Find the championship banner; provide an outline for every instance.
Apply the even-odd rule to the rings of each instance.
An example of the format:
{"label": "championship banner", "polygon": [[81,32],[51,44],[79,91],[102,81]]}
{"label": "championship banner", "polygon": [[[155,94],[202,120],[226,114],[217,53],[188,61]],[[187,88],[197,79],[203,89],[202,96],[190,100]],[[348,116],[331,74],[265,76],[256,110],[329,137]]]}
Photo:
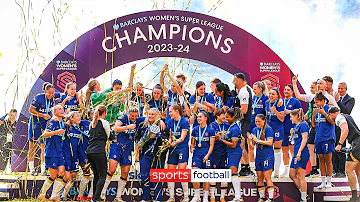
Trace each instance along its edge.
{"label": "championship banner", "polygon": [[[41,85],[46,81],[54,84],[56,91],[63,92],[66,84],[71,81],[76,82],[78,90],[84,87],[90,78],[95,78],[121,65],[143,59],[166,57],[186,58],[203,62],[215,66],[232,74],[241,72],[245,74],[249,85],[257,81],[267,79],[271,81],[272,87],[283,87],[291,82],[292,72],[280,57],[267,46],[255,37],[244,30],[226,21],[206,15],[192,12],[176,10],[156,10],[137,13],[113,19],[94,28],[76,39],[60,52],[48,65],[33,86],[22,108],[13,142],[13,149],[15,154],[12,158],[12,167],[14,172],[22,172],[26,170],[28,145],[27,141],[28,125],[30,115],[29,110],[29,104],[38,93],[42,93]],[[299,86],[302,93],[304,90]],[[248,188],[253,189],[255,185]]]}

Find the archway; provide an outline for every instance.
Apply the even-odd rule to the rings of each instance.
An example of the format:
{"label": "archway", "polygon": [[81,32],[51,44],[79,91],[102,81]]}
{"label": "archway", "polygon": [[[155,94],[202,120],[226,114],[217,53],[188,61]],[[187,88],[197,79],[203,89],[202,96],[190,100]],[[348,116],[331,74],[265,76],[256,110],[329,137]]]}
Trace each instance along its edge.
{"label": "archway", "polygon": [[114,19],[96,27],[77,38],[56,56],[36,81],[21,111],[13,144],[15,155],[12,159],[13,171],[25,171],[27,151],[25,143],[27,139],[27,125],[30,115],[28,110],[29,104],[35,95],[41,92],[41,86],[44,81],[53,82],[57,91],[63,91],[66,83],[72,80],[76,81],[78,89],[83,88],[90,77],[97,77],[107,71],[126,63],[146,58],[167,57],[178,57],[198,60],[218,67],[230,73],[243,72],[247,77],[250,84],[256,81],[267,78],[272,81],[273,86],[279,87],[291,82],[292,72],[279,56],[258,39],[242,29],[232,24],[217,18],[197,13],[175,10],[161,10],[157,11],[150,11],[132,14]]}

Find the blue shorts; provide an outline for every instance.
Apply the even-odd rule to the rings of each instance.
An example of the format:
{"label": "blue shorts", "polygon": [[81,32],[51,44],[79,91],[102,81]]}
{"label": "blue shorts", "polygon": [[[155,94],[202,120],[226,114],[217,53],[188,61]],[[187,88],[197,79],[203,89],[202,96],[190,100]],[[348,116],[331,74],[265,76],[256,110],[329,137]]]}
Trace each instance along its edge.
{"label": "blue shorts", "polygon": [[58,169],[59,166],[64,166],[65,164],[65,162],[63,157],[45,157],[45,168],[47,169],[49,168]]}
{"label": "blue shorts", "polygon": [[276,129],[272,128],[274,133],[274,142],[283,140],[284,138],[284,128],[280,126],[281,127],[276,127],[274,128]]}
{"label": "blue shorts", "polygon": [[255,159],[255,171],[267,171],[271,169],[274,169],[274,159],[263,160],[259,160]]}
{"label": "blue shorts", "polygon": [[89,163],[84,149],[82,147],[78,147],[78,158],[80,165],[85,165]]}
{"label": "blue shorts", "polygon": [[201,155],[197,154],[194,154],[192,160],[192,167],[196,167],[202,169],[211,169],[212,167],[211,163],[212,161],[212,157],[211,154],[209,158],[204,164],[203,159],[204,158],[206,154]]}
{"label": "blue shorts", "polygon": [[77,157],[71,158],[73,157],[64,157],[65,165],[65,170],[69,172],[78,172],[79,168],[79,167],[78,163],[79,164],[77,160]]}
{"label": "blue shorts", "polygon": [[290,134],[284,133],[284,138],[283,139],[282,146],[291,146],[291,144],[289,140]]}
{"label": "blue shorts", "polygon": [[181,148],[175,148],[175,150],[171,149],[168,158],[168,164],[177,165],[181,163],[183,163],[188,162],[189,154],[189,150],[188,146],[185,146]]}
{"label": "blue shorts", "polygon": [[30,123],[28,129],[28,140],[33,142],[37,141],[38,144],[42,144],[44,143],[43,138],[39,139],[46,127],[46,124],[42,125],[32,126],[34,125]]}
{"label": "blue shorts", "polygon": [[319,142],[315,143],[315,153],[318,154],[327,154],[331,153],[335,151],[335,144],[334,140],[326,140],[328,141]]}
{"label": "blue shorts", "polygon": [[132,157],[131,153],[132,151],[132,147],[126,147],[124,148],[119,144],[112,143],[110,146],[110,150],[109,155],[110,159],[112,159],[116,161],[121,165],[119,166],[127,166],[131,165]]}
{"label": "blue shorts", "polygon": [[213,152],[211,156],[212,156],[212,163],[211,163],[213,167],[213,168],[222,169],[226,169],[227,167],[227,157],[226,153],[215,153]]}
{"label": "blue shorts", "polygon": [[297,161],[295,157],[293,157],[291,163],[290,168],[292,168],[296,169],[300,167],[304,169],[305,170],[306,170],[307,164],[309,160],[310,156],[301,156],[300,161]]}
{"label": "blue shorts", "polygon": [[242,155],[242,151],[241,149],[241,153],[227,153],[227,157],[228,161],[227,168],[231,168],[229,167],[233,166],[237,168],[239,167],[239,165]]}

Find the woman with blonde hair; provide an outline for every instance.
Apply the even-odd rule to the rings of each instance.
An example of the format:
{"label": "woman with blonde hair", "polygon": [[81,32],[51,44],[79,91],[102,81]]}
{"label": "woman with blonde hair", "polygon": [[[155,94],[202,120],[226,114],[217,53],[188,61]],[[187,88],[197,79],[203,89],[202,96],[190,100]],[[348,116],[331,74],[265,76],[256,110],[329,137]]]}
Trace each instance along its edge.
{"label": "woman with blonde hair", "polygon": [[[162,150],[163,142],[167,141],[169,137],[169,133],[168,129],[162,130],[160,126],[161,124],[161,115],[160,111],[156,108],[150,108],[147,113],[147,117],[144,122],[140,123],[135,138],[139,152],[140,166],[141,181],[143,192],[143,197],[142,201],[162,201],[162,182],[150,182],[150,169],[163,169],[165,165],[165,161],[167,150],[167,145],[164,150]],[[150,188],[154,188],[154,194],[152,197],[150,193]]]}

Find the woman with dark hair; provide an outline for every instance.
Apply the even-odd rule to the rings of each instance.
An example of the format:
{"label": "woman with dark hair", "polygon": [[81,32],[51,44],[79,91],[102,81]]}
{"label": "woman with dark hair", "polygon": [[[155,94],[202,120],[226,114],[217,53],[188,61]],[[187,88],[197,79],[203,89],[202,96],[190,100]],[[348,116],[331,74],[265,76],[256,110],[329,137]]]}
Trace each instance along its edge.
{"label": "woman with dark hair", "polygon": [[[230,125],[230,124],[226,122],[226,118],[224,109],[223,108],[219,108],[214,111],[215,120],[216,121],[212,122],[210,126],[215,130],[216,138],[214,145],[214,149],[212,153],[212,162],[211,164],[217,169],[226,169],[227,156],[226,145],[220,141],[221,137],[228,129]],[[221,182],[221,191],[220,202],[225,202],[225,196],[228,185],[226,182]],[[215,193],[216,183],[214,182],[210,182],[210,202],[214,202],[215,200]],[[220,136],[217,135],[219,134]]]}
{"label": "woman with dark hair", "polygon": [[[262,114],[258,114],[255,119],[255,122],[257,127],[253,129],[252,133],[247,137],[253,142],[251,143],[256,145],[256,152],[255,165],[258,182],[258,188],[259,198],[258,202],[273,202],[274,192],[274,185],[272,181],[271,177],[274,167],[274,151],[273,147],[274,133],[271,127],[267,124],[266,117]],[[264,180],[266,180],[268,196],[268,199],[265,198],[265,189]]]}
{"label": "woman with dark hair", "polygon": [[[152,200],[156,202],[162,201],[162,182],[150,182],[150,169],[163,169],[165,165],[165,160],[167,152],[167,149],[161,151],[160,147],[164,145],[162,144],[169,139],[169,132],[167,129],[163,130],[160,129],[160,125],[161,115],[160,111],[156,108],[152,108],[148,110],[148,115],[144,122],[142,122],[136,132],[135,140],[139,149],[140,169],[141,181],[143,192],[143,202]],[[150,188],[154,188],[154,194],[155,195],[151,196]]]}
{"label": "woman with dark hair", "polygon": [[[256,126],[255,122],[255,118],[258,114],[262,114],[266,116],[266,106],[265,104],[267,100],[268,102],[268,94],[266,85],[264,81],[257,81],[259,82],[255,82],[253,86],[253,90],[254,94],[252,98],[252,111],[250,120],[250,124],[249,128],[247,132],[247,135],[251,134],[253,130]],[[255,171],[255,167],[254,150],[253,144],[250,144],[251,139],[247,139],[248,147],[250,169],[252,173],[253,172]]]}
{"label": "woman with dark hair", "polygon": [[282,144],[283,162],[284,160],[285,172],[280,176],[283,177],[289,177],[290,165],[290,160],[289,149],[291,154],[294,158],[294,147],[289,140],[290,136],[290,130],[295,126],[290,119],[290,114],[293,110],[298,109],[302,107],[300,101],[297,99],[293,97],[293,87],[291,84],[287,84],[284,88],[284,95],[285,97],[283,99],[285,116],[284,121],[284,138]]}
{"label": "woman with dark hair", "polygon": [[93,191],[94,191],[93,201],[100,201],[100,195],[105,182],[106,178],[107,160],[105,148],[106,142],[109,138],[110,141],[112,138],[110,135],[110,126],[109,122],[105,120],[107,109],[104,105],[98,105],[95,110],[93,118],[90,125],[89,137],[89,141],[88,146],[86,152],[88,158],[92,169],[94,174],[94,181],[93,185],[94,185]]}
{"label": "woman with dark hair", "polygon": [[[189,129],[189,123],[187,119],[181,116],[182,114],[182,108],[179,104],[174,104],[170,106],[169,113],[171,117],[167,124],[167,127],[170,131],[170,139],[171,141],[169,154],[168,159],[168,169],[186,169],[188,161],[189,155],[189,137],[188,133]],[[167,182],[168,186],[170,198],[167,202],[175,202],[175,182]],[[189,202],[188,191],[188,182],[182,182],[181,184],[183,189],[184,197],[181,202]]]}
{"label": "woman with dark hair", "polygon": [[242,153],[242,145],[244,138],[242,135],[241,126],[240,120],[243,119],[243,115],[238,107],[227,110],[226,115],[226,119],[229,124],[231,124],[224,135],[216,134],[217,138],[224,144],[226,145],[227,155],[227,168],[230,168],[232,173],[232,184],[235,192],[235,196],[232,202],[242,202],[244,201],[241,195],[241,188],[240,179],[238,176],[238,167],[241,159]]}
{"label": "woman with dark hair", "polygon": [[[198,126],[194,127],[192,134],[190,149],[193,154],[192,163],[192,169],[208,169],[212,168],[211,161],[211,155],[213,151],[215,140],[215,130],[210,127],[209,115],[206,112],[202,111],[198,113],[197,120]],[[190,202],[196,202],[200,201],[200,182],[193,182],[193,186],[195,190],[194,198]],[[204,194],[203,197],[203,202],[208,202],[209,190],[209,182],[204,182],[203,185]]]}
{"label": "woman with dark hair", "polygon": [[121,80],[117,79],[114,80],[111,88],[106,89],[104,93],[115,93],[107,102],[106,107],[107,105],[107,115],[106,120],[107,120],[112,124],[116,122],[118,117],[120,116],[120,112],[124,112],[125,108],[125,103],[126,97],[124,93],[127,92],[132,92],[133,81],[134,75],[134,71],[136,67],[136,63],[131,66],[131,70],[130,74],[128,87],[124,89],[122,89],[122,84]]}
{"label": "woman with dark hair", "polygon": [[[161,119],[165,121],[166,117],[166,111],[168,106],[167,102],[164,97],[164,91],[160,84],[156,84],[153,89],[152,91],[151,98],[147,103],[146,110],[153,108],[155,108],[159,110],[161,114]],[[147,116],[146,112],[145,113]]]}
{"label": "woman with dark hair", "polygon": [[210,113],[211,113],[215,110],[214,101],[214,96],[211,94],[205,92],[206,88],[206,84],[202,81],[198,81],[196,84],[196,89],[195,94],[191,96],[189,102],[192,108],[192,112],[194,113],[190,118],[189,122],[195,127],[199,125],[197,121],[195,121],[197,114],[202,111],[209,113],[210,121],[209,119],[210,122],[214,121],[211,116]]}
{"label": "woman with dark hair", "polygon": [[274,141],[275,161],[274,176],[275,178],[279,178],[279,172],[281,164],[281,147],[284,137],[284,125],[283,123],[285,115],[284,112],[284,107],[282,104],[280,107],[276,104],[282,99],[278,88],[274,88],[269,91],[269,99],[266,103],[266,107],[267,117],[268,123],[274,132]]}
{"label": "woman with dark hair", "polygon": [[[64,120],[63,122],[64,112],[62,105],[56,105],[53,109],[53,117],[48,123],[42,137],[45,138],[45,161],[46,167],[49,171],[50,175],[45,181],[39,194],[38,199],[42,201],[47,201],[46,196],[45,198],[46,193],[52,184],[54,183],[54,193],[63,188],[67,182],[66,176],[64,177],[65,166],[63,150],[62,145],[66,127]],[[56,200],[56,195],[52,193],[52,200]]]}
{"label": "woman with dark hair", "polygon": [[[165,64],[165,65],[161,72],[160,79],[160,84],[163,88],[168,93],[167,102],[167,111],[166,122],[171,118],[169,114],[169,110],[170,108],[173,104],[177,104],[181,106],[184,113],[182,113],[184,117],[190,117],[191,112],[189,106],[184,97],[184,92],[182,91],[183,83],[180,81],[171,76],[167,64]],[[168,76],[172,83],[170,88],[168,91],[164,83],[164,73]]]}
{"label": "woman with dark hair", "polygon": [[[315,95],[314,101],[317,107],[313,110],[312,119],[312,126],[316,128],[315,143],[315,153],[318,155],[319,159],[320,170],[322,182],[317,188],[328,188],[332,187],[331,182],[333,168],[332,161],[332,153],[335,149],[335,123],[333,119],[329,116],[328,111],[330,107],[328,104],[325,104],[326,97],[320,92]],[[325,178],[327,174],[327,179]]]}
{"label": "woman with dark hair", "polygon": [[70,111],[79,111],[80,109],[83,105],[80,97],[76,92],[76,83],[72,82],[70,82],[66,84],[66,87],[63,95],[61,96],[60,101],[61,105],[64,107],[65,113],[68,113],[68,109]]}
{"label": "woman with dark hair", "polygon": [[306,169],[307,163],[309,160],[310,155],[307,147],[307,143],[309,130],[308,124],[304,120],[304,114],[302,108],[298,109],[295,109],[290,112],[290,118],[293,124],[295,124],[294,128],[290,130],[291,135],[291,139],[294,140],[294,153],[297,155],[292,158],[290,173],[290,177],[294,182],[296,186],[299,190],[301,195],[301,202],[307,202],[307,183],[305,179]]}
{"label": "woman with dark hair", "polygon": [[54,86],[48,82],[45,82],[42,87],[43,92],[35,96],[29,108],[29,112],[31,115],[29,123],[28,132],[29,147],[28,158],[28,162],[29,170],[32,175],[38,175],[34,168],[34,157],[38,149],[38,145],[40,145],[41,151],[41,173],[45,176],[45,167],[44,152],[45,146],[42,139],[40,137],[44,131],[46,127],[47,122],[52,116],[50,109],[55,105],[55,100],[60,98],[60,93],[56,92]]}
{"label": "woman with dark hair", "polygon": [[119,163],[121,168],[121,174],[119,182],[118,180],[118,185],[116,197],[113,201],[122,201],[121,197],[127,181],[128,175],[132,161],[132,153],[134,150],[134,139],[136,131],[140,123],[144,121],[146,117],[139,117],[139,113],[137,108],[128,108],[128,114],[124,114],[118,118],[113,129],[116,133],[116,137],[113,141],[110,146],[109,158],[109,168],[107,172],[107,177],[101,194],[101,198],[104,199],[106,198],[106,191],[117,168]]}
{"label": "woman with dark hair", "polygon": [[234,103],[234,100],[231,94],[231,92],[227,84],[222,83],[218,83],[217,85],[216,83],[215,94],[218,98],[216,104],[215,102],[215,107],[218,108],[223,108],[225,112],[226,111],[230,108],[232,108]]}

